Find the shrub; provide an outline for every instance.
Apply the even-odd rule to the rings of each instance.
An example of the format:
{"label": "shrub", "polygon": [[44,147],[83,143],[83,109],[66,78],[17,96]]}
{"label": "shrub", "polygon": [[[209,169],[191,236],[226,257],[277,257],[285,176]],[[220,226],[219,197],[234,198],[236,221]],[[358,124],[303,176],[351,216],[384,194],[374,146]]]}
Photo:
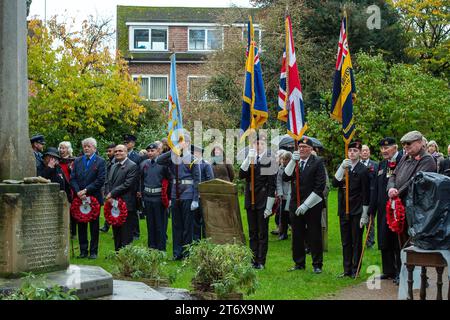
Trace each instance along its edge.
{"label": "shrub", "polygon": [[166,263],[166,253],[158,250],[137,246],[129,245],[110,255],[117,264],[116,269],[114,273],[124,277],[128,277],[136,279],[141,278],[156,280],[168,280],[172,283],[176,277],[172,274],[168,274],[165,269]]}
{"label": "shrub", "polygon": [[208,238],[194,243],[188,247],[189,256],[183,264],[191,266],[194,270],[194,275],[192,281],[193,286],[200,291],[213,291],[221,298],[231,293],[235,293],[244,291],[247,295],[255,292],[258,284],[255,271],[251,264],[252,256],[252,252],[248,247],[238,244],[227,244],[221,245],[213,244]]}

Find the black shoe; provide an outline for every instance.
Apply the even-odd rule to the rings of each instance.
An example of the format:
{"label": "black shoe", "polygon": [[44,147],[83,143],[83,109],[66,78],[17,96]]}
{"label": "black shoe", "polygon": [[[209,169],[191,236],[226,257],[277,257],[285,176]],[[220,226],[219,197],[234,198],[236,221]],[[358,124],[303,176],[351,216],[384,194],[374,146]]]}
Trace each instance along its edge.
{"label": "black shoe", "polygon": [[305,254],[311,254],[310,248],[305,248]]}
{"label": "black shoe", "polygon": [[351,277],[353,277],[354,274],[346,272],[343,273],[339,275],[338,274],[338,278]]}
{"label": "black shoe", "polygon": [[271,231],[271,234],[274,235],[279,235],[279,230],[275,230]]}
{"label": "black shoe", "polygon": [[319,274],[322,273],[322,269],[318,267],[314,267],[313,271],[315,274]]}
{"label": "black shoe", "polygon": [[146,218],[145,214],[142,212],[138,214],[140,215],[139,216],[140,220],[145,220]]}
{"label": "black shoe", "polygon": [[77,259],[81,259],[89,257],[88,256],[88,254],[86,253],[81,253],[77,258]]}
{"label": "black shoe", "polygon": [[290,272],[298,270],[305,270],[305,266],[296,265],[294,266],[287,271]]}
{"label": "black shoe", "polygon": [[133,241],[137,241],[141,238],[139,236],[133,236]]}
{"label": "black shoe", "polygon": [[109,231],[109,227],[105,226],[104,225],[101,229],[100,227],[100,231],[105,233]]}
{"label": "black shoe", "polygon": [[381,274],[380,277],[381,280],[391,280],[395,279],[395,276],[391,274]]}
{"label": "black shoe", "polygon": [[260,269],[259,270],[265,269],[265,266],[262,264],[254,264],[254,266],[252,266],[256,269]]}
{"label": "black shoe", "polygon": [[397,286],[399,286],[399,284],[400,280],[398,275],[393,279],[393,283]]}
{"label": "black shoe", "polygon": [[87,258],[92,260],[97,259],[97,254],[92,254]]}
{"label": "black shoe", "polygon": [[288,235],[287,234],[283,234],[279,236],[278,239],[279,240],[287,240],[288,239]]}

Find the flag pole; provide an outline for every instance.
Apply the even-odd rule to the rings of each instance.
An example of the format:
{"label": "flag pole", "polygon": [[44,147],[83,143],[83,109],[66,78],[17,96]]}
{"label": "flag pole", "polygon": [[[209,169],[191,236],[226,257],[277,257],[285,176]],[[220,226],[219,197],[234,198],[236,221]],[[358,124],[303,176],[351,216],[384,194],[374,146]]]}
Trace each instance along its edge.
{"label": "flag pole", "polygon": [[[286,90],[285,107],[288,112],[290,107],[289,98],[289,68],[290,44],[290,40],[289,27],[287,19],[288,15],[288,3],[286,3],[285,22],[286,46],[285,44],[286,50]],[[296,182],[296,191],[297,207],[301,206],[300,205],[300,179],[298,161],[295,162]],[[294,138],[294,151],[298,151],[298,142],[297,138]],[[289,116],[289,111],[287,115]]]}
{"label": "flag pole", "polygon": [[365,249],[368,238],[372,224],[372,219],[369,219],[369,224],[366,231],[366,235],[364,243],[358,265],[355,277],[356,280],[358,278],[360,271],[360,269],[362,261],[364,254]]}
{"label": "flag pole", "polygon": [[[345,202],[346,207],[345,211],[347,220],[349,219],[349,170],[347,167],[345,170],[345,189],[346,187]],[[348,141],[345,141],[345,160],[348,156],[348,150],[349,146]]]}
{"label": "flag pole", "polygon": [[[254,161],[252,158],[250,168],[251,172],[251,207],[253,211],[255,208],[255,199],[254,184],[255,174]],[[252,99],[251,103],[250,116],[251,117],[250,122],[250,127],[255,130],[255,134],[257,134],[256,129],[254,128],[254,124],[253,111],[255,98],[254,87],[254,72],[252,72],[251,77]],[[250,57],[250,50],[252,50],[251,56],[255,55],[254,54],[254,43],[253,45],[254,37],[254,32],[252,18],[249,14],[250,27],[249,30],[250,35],[249,54]],[[254,61],[252,61],[252,68],[254,71]],[[253,145],[253,140],[249,142]],[[256,136],[256,143],[258,139]],[[257,149],[256,152],[257,154]]]}

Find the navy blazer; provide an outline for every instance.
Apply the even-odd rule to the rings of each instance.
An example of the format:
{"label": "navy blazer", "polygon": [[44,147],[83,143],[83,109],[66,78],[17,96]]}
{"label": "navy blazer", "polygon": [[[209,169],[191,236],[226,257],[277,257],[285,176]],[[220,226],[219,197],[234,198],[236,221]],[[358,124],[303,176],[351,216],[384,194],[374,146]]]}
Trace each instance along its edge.
{"label": "navy blazer", "polygon": [[87,170],[83,163],[83,157],[77,157],[74,162],[73,167],[71,174],[70,185],[77,194],[80,190],[87,189],[87,196],[94,196],[98,200],[101,205],[103,205],[103,201],[102,188],[105,182],[106,172],[106,163],[104,159],[97,155]]}

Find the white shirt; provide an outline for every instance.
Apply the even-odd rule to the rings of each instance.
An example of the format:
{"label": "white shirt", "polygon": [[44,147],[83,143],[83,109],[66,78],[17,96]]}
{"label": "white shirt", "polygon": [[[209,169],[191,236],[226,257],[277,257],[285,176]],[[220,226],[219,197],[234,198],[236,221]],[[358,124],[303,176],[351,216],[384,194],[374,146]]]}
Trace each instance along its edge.
{"label": "white shirt", "polygon": [[305,163],[303,165],[303,169],[305,168],[308,161],[310,157],[309,155],[309,157],[303,160],[304,159],[300,159],[299,162],[299,168],[301,168],[301,162]]}
{"label": "white shirt", "polygon": [[120,162],[120,164],[122,167],[128,158],[127,156],[123,161]]}

